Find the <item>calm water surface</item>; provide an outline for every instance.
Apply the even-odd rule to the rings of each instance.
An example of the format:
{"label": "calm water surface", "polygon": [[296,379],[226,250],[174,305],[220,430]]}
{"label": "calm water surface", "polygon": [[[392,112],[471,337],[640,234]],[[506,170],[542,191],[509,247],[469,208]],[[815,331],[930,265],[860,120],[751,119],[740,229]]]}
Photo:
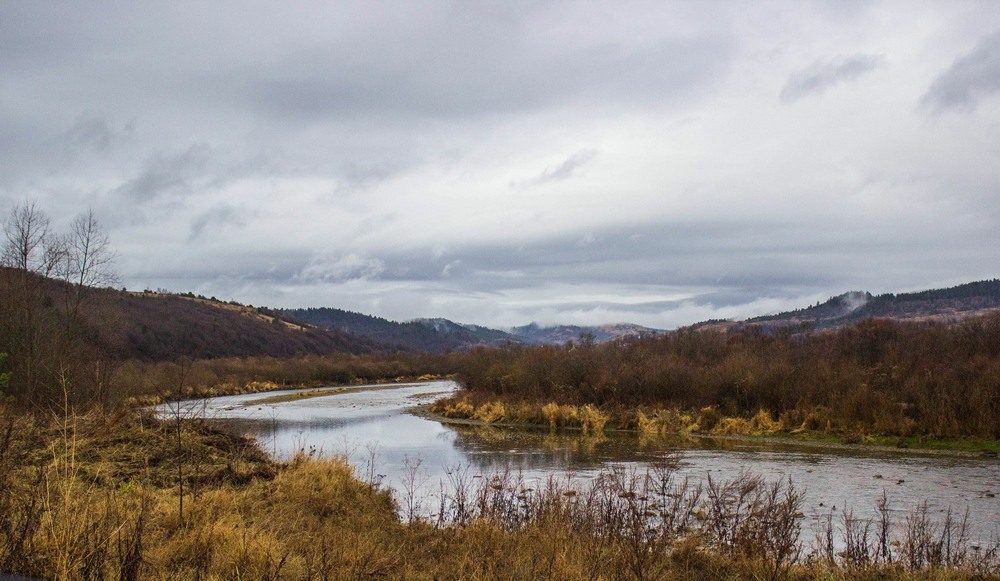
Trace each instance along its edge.
{"label": "calm water surface", "polygon": [[[447,425],[412,415],[408,410],[453,392],[458,386],[449,380],[356,390],[325,396],[269,404],[261,399],[298,392],[294,390],[224,397],[179,403],[181,413],[213,418],[235,430],[256,436],[266,449],[281,459],[299,451],[346,455],[362,477],[373,477],[401,492],[405,482],[415,481],[426,512],[432,510],[434,495],[462,468],[472,474],[510,468],[521,472],[528,481],[560,475],[582,482],[613,466],[641,470],[672,455],[679,459],[678,476],[696,480],[733,478],[745,469],[771,480],[791,478],[797,488],[805,490],[806,531],[832,510],[835,518],[847,506],[858,516],[874,515],[875,504],[885,490],[898,519],[925,499],[932,513],[942,517],[947,508],[963,513],[968,508],[973,540],[987,541],[1000,530],[1000,460],[771,445],[759,443],[701,440],[682,442],[643,438],[630,433],[589,438],[573,432],[551,433],[547,430]],[[179,404],[160,406],[161,414],[176,414]]]}

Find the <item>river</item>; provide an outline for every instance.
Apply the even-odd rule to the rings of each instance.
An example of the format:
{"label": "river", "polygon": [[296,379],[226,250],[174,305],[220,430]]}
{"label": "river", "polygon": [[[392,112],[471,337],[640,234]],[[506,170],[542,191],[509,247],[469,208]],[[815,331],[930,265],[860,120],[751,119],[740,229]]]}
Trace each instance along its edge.
{"label": "river", "polygon": [[413,487],[425,513],[433,509],[435,496],[459,470],[475,474],[510,468],[530,482],[556,475],[582,483],[613,466],[641,471],[666,458],[676,461],[676,477],[697,481],[734,478],[746,470],[771,481],[791,479],[797,489],[804,490],[804,533],[815,530],[831,512],[836,520],[846,507],[860,517],[871,517],[884,490],[898,523],[922,501],[926,501],[931,515],[940,519],[949,508],[960,516],[968,510],[972,544],[987,543],[1000,533],[1000,459],[926,454],[907,451],[824,448],[750,441],[700,439],[681,441],[619,433],[593,437],[570,431],[445,424],[409,413],[414,407],[451,393],[459,387],[452,381],[353,387],[318,397],[274,401],[302,390],[291,390],[189,401],[159,406],[162,415],[184,414],[210,418],[237,431],[255,436],[264,448],[280,459],[299,453],[347,456],[362,478],[377,481],[399,493]]}

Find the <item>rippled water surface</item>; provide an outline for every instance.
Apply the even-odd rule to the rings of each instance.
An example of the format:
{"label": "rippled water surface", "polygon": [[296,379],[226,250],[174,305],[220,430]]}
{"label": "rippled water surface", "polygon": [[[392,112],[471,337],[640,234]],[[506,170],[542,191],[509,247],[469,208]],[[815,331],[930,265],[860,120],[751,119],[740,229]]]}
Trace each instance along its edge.
{"label": "rippled water surface", "polygon": [[[266,449],[281,458],[299,451],[347,455],[362,477],[380,478],[399,492],[415,473],[420,495],[430,499],[459,465],[474,473],[511,468],[530,480],[565,474],[581,482],[614,465],[642,471],[651,464],[670,456],[678,457],[678,476],[698,480],[735,477],[744,469],[772,480],[790,478],[797,488],[805,489],[806,529],[822,515],[849,507],[858,516],[870,516],[884,490],[896,515],[904,515],[925,499],[933,514],[942,515],[949,507],[961,513],[968,509],[974,539],[986,540],[1000,532],[1000,460],[995,459],[768,445],[756,442],[697,440],[692,443],[643,438],[630,433],[587,438],[575,432],[551,433],[547,430],[447,425],[410,414],[409,409],[453,392],[458,387],[451,381],[354,388],[331,395],[279,402],[265,400],[300,390],[223,397],[180,403],[181,413],[213,418],[238,431],[255,435]],[[161,406],[161,414],[177,413],[177,403]]]}

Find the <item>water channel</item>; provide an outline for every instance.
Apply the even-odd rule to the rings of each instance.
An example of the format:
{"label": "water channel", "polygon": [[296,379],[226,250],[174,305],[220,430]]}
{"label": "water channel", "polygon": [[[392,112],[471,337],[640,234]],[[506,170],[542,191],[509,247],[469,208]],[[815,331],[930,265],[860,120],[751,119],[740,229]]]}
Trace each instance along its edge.
{"label": "water channel", "polygon": [[592,437],[571,431],[445,424],[410,413],[414,407],[451,393],[459,387],[452,381],[432,382],[355,387],[330,391],[330,395],[275,401],[298,390],[221,397],[163,405],[159,410],[163,415],[179,413],[210,418],[234,430],[255,436],[264,448],[279,458],[287,458],[298,452],[347,456],[362,477],[376,478],[399,493],[408,481],[416,484],[426,512],[432,510],[435,496],[458,468],[476,474],[511,468],[530,482],[557,475],[581,484],[614,466],[641,471],[669,456],[678,461],[676,477],[702,481],[708,476],[719,480],[736,477],[745,469],[770,481],[791,479],[797,489],[804,489],[804,535],[830,514],[849,508],[859,517],[873,516],[878,498],[885,492],[898,521],[925,500],[932,515],[940,519],[949,508],[960,516],[968,510],[972,544],[991,542],[1000,532],[1000,459],[927,454],[906,451],[824,448],[712,439],[673,441],[622,432]]}

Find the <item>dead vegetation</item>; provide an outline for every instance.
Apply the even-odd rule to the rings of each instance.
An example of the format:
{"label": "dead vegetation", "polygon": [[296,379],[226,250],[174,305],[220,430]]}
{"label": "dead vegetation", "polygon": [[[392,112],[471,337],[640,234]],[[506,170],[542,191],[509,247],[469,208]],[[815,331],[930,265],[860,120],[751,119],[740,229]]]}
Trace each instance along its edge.
{"label": "dead vegetation", "polygon": [[516,418],[540,425],[575,426],[574,412],[593,405],[612,425],[631,429],[763,434],[776,432],[821,431],[848,439],[868,436],[1000,439],[1000,316],[992,315],[951,325],[870,320],[832,332],[749,329],[731,332],[683,330],[662,336],[626,339],[599,345],[585,341],[560,346],[477,349],[454,358],[456,372],[465,389],[465,397],[446,403],[438,412],[463,417],[482,415],[483,406],[504,407],[504,418]]}
{"label": "dead vegetation", "polygon": [[5,407],[0,435],[0,572],[50,579],[349,579],[383,577],[395,579],[538,578],[571,579],[980,579],[1000,575],[999,545],[972,543],[960,514],[935,523],[925,506],[896,521],[886,503],[880,517],[866,522],[847,513],[838,521],[829,515],[829,527],[812,546],[801,540],[801,493],[792,482],[769,482],[748,473],[727,481],[692,482],[678,477],[670,460],[646,472],[614,467],[589,484],[554,478],[534,483],[509,470],[480,475],[456,466],[432,510],[414,511],[422,500],[412,499],[406,520],[406,492],[384,490],[376,479],[360,480],[343,459],[300,455],[283,465],[274,464],[252,443],[215,431],[191,418],[181,421],[179,445],[175,421],[158,421],[133,414],[87,414],[41,417],[17,414]]}

